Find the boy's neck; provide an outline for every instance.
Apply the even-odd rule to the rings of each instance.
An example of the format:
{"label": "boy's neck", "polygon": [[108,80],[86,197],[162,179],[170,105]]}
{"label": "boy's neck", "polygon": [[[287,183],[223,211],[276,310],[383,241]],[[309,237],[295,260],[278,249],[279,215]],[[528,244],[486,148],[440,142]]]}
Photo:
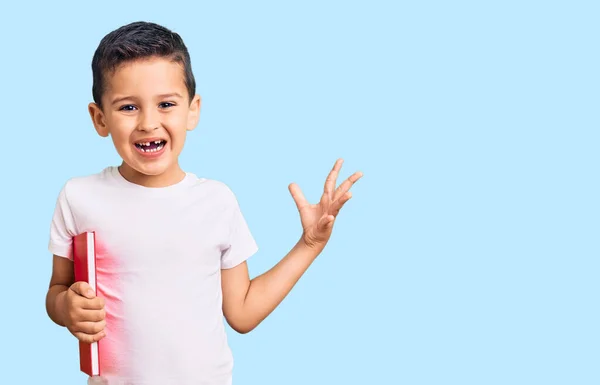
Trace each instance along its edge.
{"label": "boy's neck", "polygon": [[170,186],[178,183],[182,181],[186,174],[180,167],[179,164],[175,164],[170,169],[159,175],[149,175],[143,174],[134,169],[124,162],[118,167],[119,173],[129,182],[146,187],[157,188]]}

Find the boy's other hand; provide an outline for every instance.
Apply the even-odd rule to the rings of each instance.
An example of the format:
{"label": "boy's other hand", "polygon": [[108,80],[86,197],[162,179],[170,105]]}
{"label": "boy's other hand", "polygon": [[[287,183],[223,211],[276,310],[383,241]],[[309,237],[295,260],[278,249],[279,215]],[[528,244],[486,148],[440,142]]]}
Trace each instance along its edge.
{"label": "boy's other hand", "polygon": [[105,330],[106,322],[105,320],[104,299],[95,295],[95,294],[88,283],[79,281],[74,283],[63,293],[62,304],[63,318],[65,325],[72,334],[79,340],[88,343],[97,342],[105,336]]}
{"label": "boy's other hand", "polygon": [[293,183],[289,185],[289,190],[298,208],[301,220],[303,230],[302,241],[309,247],[320,250],[325,246],[331,235],[334,222],[342,207],[352,196],[350,189],[363,175],[361,172],[356,172],[336,188],[336,183],[338,175],[343,163],[343,159],[337,159],[325,182],[324,191],[318,204],[310,204],[305,198],[301,190],[297,184]]}

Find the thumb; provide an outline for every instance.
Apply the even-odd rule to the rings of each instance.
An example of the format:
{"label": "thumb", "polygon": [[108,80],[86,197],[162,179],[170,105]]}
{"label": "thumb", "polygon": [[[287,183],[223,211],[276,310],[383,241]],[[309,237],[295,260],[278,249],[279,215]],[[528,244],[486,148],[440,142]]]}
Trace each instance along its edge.
{"label": "thumb", "polygon": [[289,190],[296,205],[299,211],[302,207],[308,205],[308,202],[304,196],[299,186],[295,183],[291,183],[288,187]]}
{"label": "thumb", "polygon": [[77,281],[69,288],[79,295],[82,296],[89,298],[94,298],[96,296],[90,285],[86,282],[82,281]]}

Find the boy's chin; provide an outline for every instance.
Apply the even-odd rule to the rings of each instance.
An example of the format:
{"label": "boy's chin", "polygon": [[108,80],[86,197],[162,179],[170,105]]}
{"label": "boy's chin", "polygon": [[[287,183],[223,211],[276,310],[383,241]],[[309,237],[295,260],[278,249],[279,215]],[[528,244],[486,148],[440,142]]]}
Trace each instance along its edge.
{"label": "boy's chin", "polygon": [[136,167],[136,170],[138,173],[148,177],[157,177],[164,176],[170,172],[168,172],[169,168],[170,167],[157,165],[153,165],[151,166],[146,166]]}
{"label": "boy's chin", "polygon": [[134,173],[144,177],[158,177],[168,175],[170,169],[173,169],[169,163],[170,162],[154,162],[151,164],[145,164],[138,162],[127,162],[126,160],[127,167]]}

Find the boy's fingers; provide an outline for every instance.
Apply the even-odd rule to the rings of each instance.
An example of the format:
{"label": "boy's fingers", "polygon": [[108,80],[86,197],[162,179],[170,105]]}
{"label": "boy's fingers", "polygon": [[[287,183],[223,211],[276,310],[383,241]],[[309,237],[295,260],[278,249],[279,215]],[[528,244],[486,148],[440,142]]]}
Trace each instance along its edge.
{"label": "boy's fingers", "polygon": [[82,305],[82,308],[88,310],[100,310],[104,308],[105,302],[104,298],[100,297],[94,297],[96,298],[89,299],[85,299]]}
{"label": "boy's fingers", "polygon": [[325,182],[324,188],[324,192],[329,199],[333,199],[333,195],[337,178],[343,163],[343,159],[339,158],[335,163],[332,169],[328,175]]}
{"label": "boy's fingers", "polygon": [[104,321],[94,322],[81,322],[77,324],[76,330],[77,332],[86,334],[90,335],[94,335],[99,333],[103,331],[106,325],[106,321],[102,320]]}
{"label": "boy's fingers", "polygon": [[350,189],[354,184],[357,181],[363,176],[362,172],[358,171],[353,174],[340,185],[336,191],[334,196],[334,200],[338,199],[341,196],[345,193],[350,190]]}
{"label": "boy's fingers", "polygon": [[93,334],[89,334],[80,332],[77,332],[73,333],[77,339],[81,341],[86,343],[90,343],[97,342],[106,336],[106,335],[105,331],[101,331],[101,332]]}
{"label": "boy's fingers", "polygon": [[318,222],[317,226],[317,230],[318,229],[322,231],[327,231],[333,224],[335,217],[332,215],[323,215]]}
{"label": "boy's fingers", "polygon": [[88,298],[94,298],[95,294],[88,283],[87,282],[79,281],[70,286],[70,289],[79,295]]}
{"label": "boy's fingers", "polygon": [[[103,297],[98,297],[98,296],[91,298],[79,296],[74,299],[73,304],[74,307],[86,310],[99,310],[103,309],[105,305],[105,301]],[[75,290],[73,291],[79,295]]]}
{"label": "boy's fingers", "polygon": [[343,195],[335,201],[332,207],[332,212],[334,216],[337,216],[339,212],[345,203],[352,197],[352,193],[349,191]]}
{"label": "boy's fingers", "polygon": [[94,310],[85,309],[82,313],[82,317],[85,321],[92,322],[99,322],[105,320],[105,313],[104,309]]}

